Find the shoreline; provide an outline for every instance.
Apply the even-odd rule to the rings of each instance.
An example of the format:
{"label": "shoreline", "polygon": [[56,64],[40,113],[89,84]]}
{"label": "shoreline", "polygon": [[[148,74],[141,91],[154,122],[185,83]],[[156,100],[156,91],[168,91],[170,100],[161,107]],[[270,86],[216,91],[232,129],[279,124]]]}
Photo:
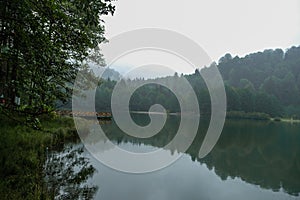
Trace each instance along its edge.
{"label": "shoreline", "polygon": [[149,114],[164,115],[174,115],[179,116],[182,114],[180,113],[171,113],[165,112],[167,113],[161,112],[155,112],[141,111],[130,111],[130,113],[137,114]]}
{"label": "shoreline", "polygon": [[[232,119],[243,120],[264,121],[280,122],[291,123],[291,124],[296,123],[300,123],[300,119],[286,118],[270,117],[272,118],[266,119],[257,119],[245,117],[244,116],[240,117],[234,116],[236,117],[226,116],[226,119]],[[130,111],[130,113],[137,114],[148,114],[165,115],[165,114],[168,115],[178,116],[183,115],[180,112],[176,113],[169,113],[157,112],[139,111]]]}
{"label": "shoreline", "polygon": [[300,123],[300,120],[299,119],[285,118],[277,118],[279,119],[274,118],[270,118],[270,121],[279,122],[292,123],[290,124],[296,123]]}

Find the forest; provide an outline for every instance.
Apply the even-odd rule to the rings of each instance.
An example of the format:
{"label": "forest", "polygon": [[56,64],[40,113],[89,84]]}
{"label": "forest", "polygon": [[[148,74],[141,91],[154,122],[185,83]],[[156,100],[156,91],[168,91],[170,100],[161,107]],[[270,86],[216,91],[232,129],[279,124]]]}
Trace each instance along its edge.
{"label": "forest", "polygon": [[[228,53],[218,60],[217,66],[223,78],[227,97],[227,107],[228,115],[233,116],[243,115],[246,113],[260,113],[263,118],[266,115],[272,117],[300,118],[300,46],[290,48],[285,51],[281,49],[269,49],[262,52],[252,53],[241,58],[237,56],[233,57]],[[155,84],[148,84],[137,89],[131,98],[130,103],[130,109],[136,111],[148,111],[151,105],[156,104],[160,104],[164,106],[168,112],[180,112],[180,108],[175,96],[170,90],[162,86]],[[159,78],[171,82],[181,78],[186,78],[193,88],[197,96],[202,114],[210,114],[210,99],[208,90],[204,81],[200,74],[199,68],[194,73],[186,75],[175,73],[174,76]],[[96,96],[96,109],[100,111],[110,111],[111,95],[117,80],[107,78],[97,89]],[[146,82],[149,80],[138,79],[133,80],[126,80],[127,83],[136,82]],[[117,72],[111,73],[116,77]],[[210,67],[200,69],[206,70]]]}

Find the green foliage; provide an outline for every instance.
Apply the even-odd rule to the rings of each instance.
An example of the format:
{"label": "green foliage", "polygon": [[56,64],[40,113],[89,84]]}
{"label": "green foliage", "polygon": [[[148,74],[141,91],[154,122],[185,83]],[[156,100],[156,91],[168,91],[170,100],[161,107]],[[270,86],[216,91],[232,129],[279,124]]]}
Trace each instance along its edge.
{"label": "green foliage", "polygon": [[[271,115],[287,115],[283,108],[286,107],[299,105],[300,101],[300,80],[300,47],[293,47],[284,52],[280,49],[272,50],[266,50],[262,52],[254,53],[248,55],[243,58],[236,57],[232,59],[226,55],[220,59],[218,66],[224,80],[229,86],[242,89],[249,88],[250,90],[255,92],[258,99],[256,103],[261,104],[256,106],[257,110],[255,111],[266,112]],[[273,108],[277,103],[278,108],[275,112],[275,108],[271,109],[266,108],[270,102],[273,104]],[[260,105],[263,103],[263,99],[269,102],[264,105]],[[262,92],[266,95],[263,97]],[[269,94],[269,97],[265,96]]]}
{"label": "green foliage", "polygon": [[300,119],[300,106],[298,105],[289,105],[291,106],[287,106],[285,109],[285,117],[297,119]]}
{"label": "green foliage", "polygon": [[[232,58],[230,54],[226,54],[219,62],[218,67],[224,80],[227,99],[227,111],[243,111],[246,113],[265,113],[273,117],[287,117],[300,118],[299,104],[300,102],[300,47],[293,47],[285,52],[279,49],[249,54],[243,58],[236,57]],[[180,112],[178,101],[172,92],[168,89],[161,86],[151,84],[147,84],[135,91],[130,100],[130,109],[136,111],[148,111],[151,105],[156,104],[161,104],[170,112]],[[207,87],[198,68],[194,74],[184,75],[180,76],[176,75],[162,78],[157,78],[157,81],[167,82],[180,89],[181,85],[176,85],[176,79],[186,78],[194,90],[198,98],[198,102],[200,106],[201,114],[210,114],[210,96]],[[109,79],[103,81],[96,93],[96,109],[99,111],[110,111],[111,95],[116,82]],[[138,79],[128,81],[132,83],[146,83],[148,80]],[[183,98],[189,98],[188,95]],[[124,80],[122,84],[126,84]]]}
{"label": "green foliage", "polygon": [[[0,122],[1,127],[0,154],[0,195],[1,199],[12,199],[21,200],[26,199],[30,200],[39,199],[54,199],[48,185],[45,184],[44,173],[45,168],[44,164],[46,160],[46,154],[48,150],[50,152],[54,149],[58,150],[62,148],[64,141],[78,140],[73,121],[71,118],[57,118],[52,120],[45,116],[40,122],[43,126],[43,131],[39,130],[34,130],[26,126],[17,125],[14,121],[6,119],[1,115],[2,120]],[[76,181],[76,183],[83,183],[86,178],[89,177],[94,170],[87,162],[81,159],[81,163],[83,167],[79,174],[73,174],[68,171],[67,176],[62,169],[57,168],[58,172],[55,174],[48,175],[46,176],[56,182],[56,187],[62,186],[63,182],[58,181],[57,176],[59,174],[63,176],[66,176],[64,181]],[[74,170],[72,166],[77,166],[79,162],[80,158],[75,156],[68,156],[68,163],[64,163],[64,166],[70,170]],[[77,184],[73,184],[74,188],[78,188],[76,195],[83,194],[92,195],[95,188],[88,188],[80,189]],[[52,171],[47,168],[47,172]],[[77,179],[79,175],[82,179]],[[52,168],[49,164],[47,167]],[[75,194],[74,190],[71,194]]]}
{"label": "green foliage", "polygon": [[[293,47],[284,53],[281,49],[271,50],[250,54],[242,58],[237,57],[232,58],[230,54],[226,54],[219,62],[218,67],[224,79],[227,98],[227,107],[228,111],[243,111],[247,113],[264,113],[273,117],[279,116],[280,117],[287,116],[300,117],[299,107],[300,99],[300,92],[299,88],[300,82],[300,47]],[[171,112],[181,112],[177,101],[170,91],[162,89],[158,87],[148,85],[138,89],[132,97],[130,108],[133,110],[138,110],[147,111],[152,104],[157,103],[161,103],[165,108]],[[210,97],[204,81],[200,75],[200,71],[196,70],[194,74],[181,76],[186,78],[192,86],[197,96],[202,114],[210,113]],[[168,82],[180,77],[175,76],[171,77],[160,78]],[[104,99],[104,96],[99,95],[99,99]],[[257,116],[263,118],[269,118],[266,116]],[[142,80],[132,80],[135,81],[144,81]]]}
{"label": "green foliage", "polygon": [[277,121],[279,121],[277,122],[281,121],[281,118],[277,117],[276,117],[272,120]]}
{"label": "green foliage", "polygon": [[227,113],[227,118],[236,119],[244,119],[261,120],[270,120],[270,116],[267,114],[263,113],[253,112],[247,113],[243,111],[230,111],[228,112]]}
{"label": "green foliage", "polygon": [[[41,1],[37,0],[5,0],[1,2],[0,12],[1,36],[0,43],[1,47],[0,68],[0,96],[3,95],[6,100],[5,109],[24,112],[34,116],[45,113],[50,112],[57,100],[64,102],[69,98],[72,90],[72,83],[78,71],[82,66],[82,62],[89,59],[100,64],[103,60],[99,52],[98,44],[105,42],[104,33],[104,29],[102,17],[104,15],[113,14],[114,8],[110,0],[45,0]],[[18,109],[19,102],[22,107]],[[15,101],[20,97],[20,102]]]}

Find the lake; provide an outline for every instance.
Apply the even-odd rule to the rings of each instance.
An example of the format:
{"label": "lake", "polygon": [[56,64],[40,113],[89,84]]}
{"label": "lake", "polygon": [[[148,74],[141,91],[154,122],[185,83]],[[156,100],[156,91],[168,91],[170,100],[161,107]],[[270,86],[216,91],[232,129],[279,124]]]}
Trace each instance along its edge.
{"label": "lake", "polygon": [[[96,159],[84,148],[82,155],[96,170],[91,177],[87,179],[87,185],[99,187],[93,199],[114,200],[127,200],[144,199],[162,200],[166,199],[179,200],[186,199],[190,200],[197,199],[226,199],[230,200],[239,199],[264,199],[299,199],[300,187],[300,124],[294,123],[263,121],[235,120],[227,120],[220,138],[211,152],[202,159],[198,158],[198,153],[209,123],[208,119],[201,119],[198,133],[194,141],[186,152],[181,152],[179,147],[167,148],[163,147],[174,137],[179,126],[180,116],[168,116],[166,124],[158,134],[150,138],[138,139],[123,133],[114,122],[99,122],[106,135],[114,144],[123,149],[138,153],[162,149],[171,156],[182,155],[179,159],[167,167],[153,172],[138,174],[127,173],[118,171],[103,164]],[[133,118],[138,125],[147,125],[151,119],[147,115],[132,114]],[[103,144],[103,149],[99,149],[99,152],[110,152],[105,147],[106,139],[102,141],[93,141],[94,143]],[[81,147],[83,143],[79,142],[73,147]],[[99,126],[95,122],[90,126]]]}

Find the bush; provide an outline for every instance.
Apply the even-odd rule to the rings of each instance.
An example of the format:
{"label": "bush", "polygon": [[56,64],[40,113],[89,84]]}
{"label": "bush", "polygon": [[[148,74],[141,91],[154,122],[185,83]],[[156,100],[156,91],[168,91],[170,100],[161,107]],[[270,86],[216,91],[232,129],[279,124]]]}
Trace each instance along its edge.
{"label": "bush", "polygon": [[276,118],[275,116],[274,121],[281,121],[281,118],[277,117]]}

